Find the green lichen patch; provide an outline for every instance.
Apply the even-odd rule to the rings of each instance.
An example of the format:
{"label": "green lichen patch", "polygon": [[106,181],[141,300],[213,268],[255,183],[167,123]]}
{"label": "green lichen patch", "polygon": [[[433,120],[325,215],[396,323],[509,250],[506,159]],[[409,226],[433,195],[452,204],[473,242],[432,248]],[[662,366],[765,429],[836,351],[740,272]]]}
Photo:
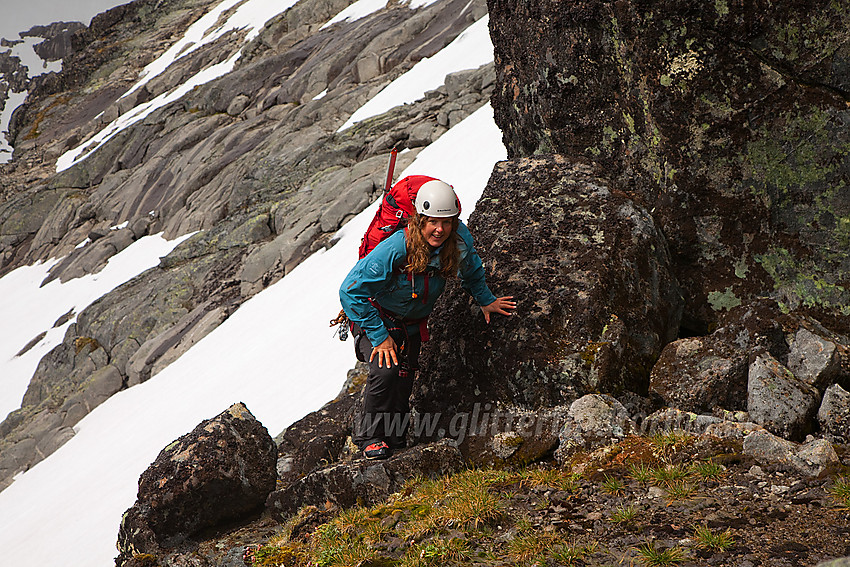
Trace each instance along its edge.
{"label": "green lichen patch", "polygon": [[749,180],[753,187],[753,194],[762,199],[767,206],[788,207],[790,191],[801,186],[813,184],[827,180],[838,166],[831,159],[834,154],[840,155],[850,153],[850,146],[846,142],[837,144],[828,125],[830,118],[828,113],[818,108],[798,108],[793,112],[782,113],[774,123],[774,128],[757,130],[753,140],[747,144],[747,163],[751,168],[751,176]]}
{"label": "green lichen patch", "polygon": [[740,298],[736,296],[731,286],[722,291],[713,291],[708,293],[708,301],[714,311],[729,310],[742,304],[742,302]]}
{"label": "green lichen patch", "polygon": [[821,268],[808,260],[794,257],[787,249],[777,248],[755,258],[775,282],[775,290],[783,307],[789,309],[804,307],[812,308],[817,307],[835,310],[846,316],[850,314],[850,294],[843,286],[829,280]]}

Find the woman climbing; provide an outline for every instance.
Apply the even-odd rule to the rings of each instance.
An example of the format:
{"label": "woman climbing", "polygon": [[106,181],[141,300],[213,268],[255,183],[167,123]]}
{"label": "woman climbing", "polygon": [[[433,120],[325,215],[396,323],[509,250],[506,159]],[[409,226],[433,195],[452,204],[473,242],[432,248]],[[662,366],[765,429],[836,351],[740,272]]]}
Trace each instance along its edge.
{"label": "woman climbing", "polygon": [[339,289],[343,310],[352,323],[357,357],[370,365],[363,403],[363,412],[354,425],[353,439],[367,459],[389,458],[393,449],[404,448],[409,419],[409,402],[421,344],[427,340],[427,319],[448,279],[459,277],[462,286],[478,302],[487,324],[492,314],[510,315],[516,304],[511,296],[496,298],[486,284],[483,265],[473,246],[472,237],[466,225],[459,220],[460,204],[452,187],[442,181],[428,178],[415,195],[415,210],[404,230],[398,230],[382,241],[355,265]]}

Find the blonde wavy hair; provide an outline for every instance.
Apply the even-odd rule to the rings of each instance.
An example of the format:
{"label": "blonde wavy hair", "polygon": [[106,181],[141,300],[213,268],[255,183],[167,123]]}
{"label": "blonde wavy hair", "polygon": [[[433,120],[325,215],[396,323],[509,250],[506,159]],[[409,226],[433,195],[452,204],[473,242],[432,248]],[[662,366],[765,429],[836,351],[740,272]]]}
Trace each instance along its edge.
{"label": "blonde wavy hair", "polygon": [[[408,221],[406,242],[407,254],[407,265],[405,270],[415,274],[425,272],[430,260],[431,249],[425,240],[423,234],[423,229],[429,217],[415,212]],[[460,253],[457,233],[459,225],[458,217],[453,217],[451,233],[443,244],[440,253],[440,275],[447,279],[456,278],[460,264]]]}

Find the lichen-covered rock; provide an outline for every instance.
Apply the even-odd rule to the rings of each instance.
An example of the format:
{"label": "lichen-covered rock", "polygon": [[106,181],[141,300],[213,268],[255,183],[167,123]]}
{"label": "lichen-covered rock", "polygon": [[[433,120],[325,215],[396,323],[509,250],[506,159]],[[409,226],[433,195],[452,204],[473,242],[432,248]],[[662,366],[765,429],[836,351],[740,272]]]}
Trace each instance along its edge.
{"label": "lichen-covered rock", "polygon": [[743,443],[743,454],[754,457],[759,463],[802,473],[811,476],[817,476],[829,469],[837,467],[840,463],[838,456],[831,444],[823,439],[811,440],[802,445],[781,438],[766,431],[754,431],[745,437]]}
{"label": "lichen-covered rock", "polygon": [[668,404],[681,410],[698,413],[747,410],[747,381],[749,362],[754,354],[766,351],[780,361],[788,357],[787,332],[801,324],[797,318],[784,314],[774,301],[760,299],[737,307],[720,317],[720,326],[709,335],[680,339],[667,345],[652,370],[650,378],[650,389]]}
{"label": "lichen-covered rock", "polygon": [[611,396],[598,394],[590,394],[578,399],[570,405],[565,423],[559,434],[560,443],[555,453],[556,459],[560,462],[565,462],[576,452],[582,450],[591,450],[618,441],[637,431],[636,425],[629,415],[625,407],[617,400]]}
{"label": "lichen-covered rock", "polygon": [[761,425],[751,422],[721,421],[721,422],[709,425],[705,430],[704,434],[724,439],[733,439],[738,441],[742,441],[751,433],[755,431],[766,431]]}
{"label": "lichen-covered rock", "polygon": [[712,415],[698,414],[693,412],[680,410],[676,408],[666,408],[652,413],[639,423],[639,433],[646,435],[673,433],[689,433],[695,435],[703,434],[708,427],[721,423],[722,419]]}
{"label": "lichen-covered rock", "polygon": [[850,442],[850,392],[845,391],[840,385],[835,384],[827,389],[824,395],[819,409],[817,415],[817,419],[820,425],[822,431],[832,436],[845,443]]}
{"label": "lichen-covered rock", "polygon": [[555,155],[498,163],[469,223],[487,270],[488,284],[497,295],[513,295],[519,303],[514,317],[495,316],[489,327],[459,287],[449,289],[443,302],[431,316],[432,339],[423,347],[421,379],[416,394],[417,410],[451,416],[460,411],[471,411],[475,403],[497,401],[508,405],[533,408],[557,406],[593,391],[646,393],[650,370],[663,346],[677,335],[681,301],[664,242],[647,211],[622,193],[615,190],[592,168]]}
{"label": "lichen-covered rock", "polygon": [[337,462],[344,451],[354,423],[354,412],[361,400],[362,395],[361,391],[366,378],[362,363],[358,363],[358,367],[349,372],[349,387],[343,389],[337,397],[318,410],[310,413],[289,426],[276,437],[278,448],[277,470],[279,479],[283,485],[287,485],[318,469],[327,467]]}
{"label": "lichen-covered rock", "polygon": [[698,412],[710,412],[717,408],[729,410],[745,409],[747,373],[747,353],[735,345],[713,340],[713,336],[681,339],[667,345],[653,368],[650,379],[650,388],[670,404],[685,411]]}
{"label": "lichen-covered rock", "polygon": [[329,502],[344,507],[374,504],[400,489],[407,480],[418,476],[433,477],[461,470],[465,464],[458,449],[447,439],[433,444],[419,445],[395,454],[391,459],[383,461],[370,461],[359,459],[349,463],[341,463],[314,471],[286,487],[271,494],[266,504],[267,510],[280,520],[290,517],[301,507],[307,505],[322,506]]}
{"label": "lichen-covered rock", "polygon": [[815,387],[822,392],[833,384],[840,371],[840,358],[835,343],[817,335],[802,326],[797,332],[793,339],[788,357],[788,367],[798,378]]}
{"label": "lichen-covered rock", "polygon": [[753,421],[762,425],[770,431],[787,439],[796,440],[802,439],[813,427],[813,422],[820,400],[819,394],[815,388],[796,378],[793,374],[770,355],[759,355],[750,365],[748,379],[747,411]]}
{"label": "lichen-covered rock", "polygon": [[481,466],[519,466],[547,459],[552,456],[560,443],[559,436],[567,417],[568,406],[561,406],[537,410],[529,410],[517,407],[492,408],[488,403],[481,407],[475,407],[471,414],[461,413],[455,414],[449,423],[448,436],[456,440],[462,452],[470,463]]}
{"label": "lichen-covered rock", "polygon": [[669,408],[653,412],[638,424],[639,433],[643,435],[650,435],[676,433],[682,433],[697,436],[704,435],[728,439],[742,440],[745,436],[754,431],[765,430],[761,425],[748,421],[749,417],[746,412],[725,412],[722,417],[683,411],[673,408]]}
{"label": "lichen-covered rock", "polygon": [[582,2],[489,0],[490,26],[495,51],[497,87],[493,97],[494,114],[511,158],[553,152],[600,164],[622,188],[641,196],[666,236],[686,301],[684,326],[703,335],[725,310],[760,296],[773,296],[788,309],[808,310],[828,326],[848,331],[850,258],[844,253],[850,196],[845,192],[850,136],[846,98],[850,52],[850,7],[828,0],[808,0],[791,4],[663,1],[655,2],[593,0]]}
{"label": "lichen-covered rock", "polygon": [[137,554],[158,552],[163,548],[174,547],[202,530],[242,518],[261,509],[268,495],[274,490],[276,481],[276,447],[267,430],[257,421],[244,404],[237,403],[214,418],[201,423],[194,430],[163,449],[154,462],[140,477],[137,502],[124,514],[119,531],[118,544],[120,554],[116,562],[119,566]]}

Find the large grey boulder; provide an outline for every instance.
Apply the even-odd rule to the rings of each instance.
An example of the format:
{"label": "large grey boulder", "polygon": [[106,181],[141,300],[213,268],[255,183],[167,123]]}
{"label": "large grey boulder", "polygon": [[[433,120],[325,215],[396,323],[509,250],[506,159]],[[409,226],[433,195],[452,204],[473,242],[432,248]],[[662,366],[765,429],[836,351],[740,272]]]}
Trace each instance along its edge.
{"label": "large grey boulder", "polygon": [[748,383],[747,411],[753,421],[762,425],[770,431],[787,439],[799,440],[814,427],[813,419],[817,411],[820,398],[819,394],[814,387],[797,378],[768,353],[756,357],[749,368]]}
{"label": "large grey boulder", "polygon": [[375,504],[401,488],[405,482],[414,477],[434,477],[458,471],[464,467],[464,462],[460,453],[451,441],[445,440],[432,444],[418,445],[396,454],[389,460],[375,462],[360,458],[351,462],[342,462],[310,473],[270,495],[266,504],[267,510],[276,518],[282,521],[294,514],[301,507],[306,505],[323,506],[328,502],[344,507]]}
{"label": "large grey boulder", "polygon": [[733,343],[729,343],[715,335],[681,339],[668,344],[664,349],[658,361],[653,367],[650,379],[650,389],[661,396],[666,402],[682,410],[693,412],[710,412],[717,408],[728,410],[738,410],[745,409],[747,375],[747,352]]}
{"label": "large grey boulder", "polygon": [[850,393],[837,384],[828,388],[824,395],[819,409],[817,415],[817,419],[823,432],[838,439],[845,443],[850,441]]}
{"label": "large grey boulder", "polygon": [[596,169],[558,155],[504,161],[497,164],[469,222],[478,250],[487,267],[488,284],[497,296],[512,295],[519,301],[515,317],[495,316],[488,326],[460,286],[451,287],[431,317],[432,339],[423,347],[422,376],[416,391],[417,410],[450,416],[488,402],[534,409],[559,406],[590,392],[646,392],[650,370],[665,344],[676,337],[682,305],[664,240],[647,211],[612,186]]}
{"label": "large grey boulder", "polygon": [[836,344],[812,332],[802,326],[795,335],[788,356],[788,367],[798,378],[815,387],[822,392],[832,385],[840,372],[840,358]]}
{"label": "large grey boulder", "polygon": [[743,443],[743,451],[745,455],[753,456],[761,465],[767,465],[805,474],[809,476],[817,476],[828,470],[837,467],[840,463],[838,456],[831,444],[823,439],[811,440],[803,444],[798,444],[781,438],[766,431],[754,431],[745,437]]}
{"label": "large grey boulder", "polygon": [[190,433],[183,436],[163,449],[154,462],[140,477],[137,501],[122,517],[118,540],[119,556],[115,562],[119,567],[135,555],[147,553],[156,554],[162,549],[176,546],[204,529],[240,519],[261,509],[267,497],[276,488],[276,447],[266,428],[256,420],[243,403],[237,403],[214,418],[201,423]]}
{"label": "large grey boulder", "polygon": [[565,423],[559,434],[560,443],[555,453],[556,459],[560,462],[566,462],[571,455],[580,450],[591,450],[621,440],[626,436],[636,432],[637,428],[624,406],[617,400],[609,395],[597,394],[589,394],[577,400],[570,405]]}

